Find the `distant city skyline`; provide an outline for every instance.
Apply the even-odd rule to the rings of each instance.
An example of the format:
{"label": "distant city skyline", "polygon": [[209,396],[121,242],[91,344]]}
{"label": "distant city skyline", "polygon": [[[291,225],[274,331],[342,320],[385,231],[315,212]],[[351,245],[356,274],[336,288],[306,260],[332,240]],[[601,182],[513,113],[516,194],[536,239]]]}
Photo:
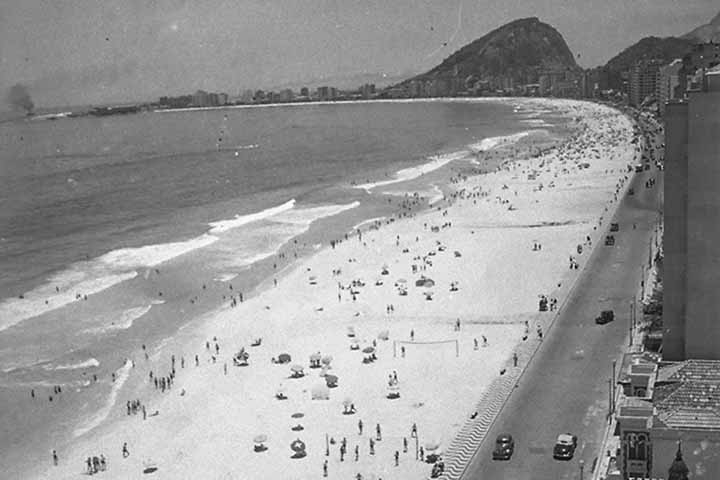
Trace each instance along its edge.
{"label": "distant city skyline", "polygon": [[70,3],[39,0],[5,2],[0,9],[0,89],[4,93],[15,83],[26,85],[37,107],[148,100],[164,95],[178,95],[200,89],[226,92],[233,97],[248,88],[273,88],[283,85],[316,85],[322,79],[332,79],[331,83],[343,88],[342,79],[376,76],[402,77],[427,70],[469,42],[514,19],[535,16],[559,30],[583,68],[598,66],[644,36],[679,36],[703,24],[717,14],[718,5],[712,0],[612,0],[601,4],[590,0],[538,0],[533,2],[482,0],[396,0],[392,1],[308,0],[299,3],[286,0],[159,0],[152,2],[138,0],[110,3],[81,0]]}

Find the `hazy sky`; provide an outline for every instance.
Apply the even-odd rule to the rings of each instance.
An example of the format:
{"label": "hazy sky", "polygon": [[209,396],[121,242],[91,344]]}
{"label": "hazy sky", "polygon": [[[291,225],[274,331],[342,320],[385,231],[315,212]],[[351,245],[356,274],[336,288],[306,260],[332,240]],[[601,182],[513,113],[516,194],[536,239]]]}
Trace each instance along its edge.
{"label": "hazy sky", "polygon": [[263,0],[0,0],[0,92],[19,82],[26,84],[37,106],[64,105],[154,99],[160,95],[188,93],[200,88],[235,95],[245,87],[258,88],[328,76],[343,76],[366,72],[392,75],[416,73],[433,66],[461,46],[516,18],[536,16],[558,29],[584,68],[601,64],[645,35],[681,35],[708,21],[718,13],[718,0]]}

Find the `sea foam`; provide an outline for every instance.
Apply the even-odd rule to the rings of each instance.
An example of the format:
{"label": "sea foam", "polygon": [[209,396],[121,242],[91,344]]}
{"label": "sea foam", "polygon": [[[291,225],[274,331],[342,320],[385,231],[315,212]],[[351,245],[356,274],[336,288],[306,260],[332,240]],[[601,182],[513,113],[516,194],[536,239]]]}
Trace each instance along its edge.
{"label": "sea foam", "polygon": [[541,132],[543,130],[528,130],[509,135],[484,138],[481,142],[470,145],[469,148],[474,152],[478,152],[490,150],[506,145],[515,143],[528,136],[537,132]]}
{"label": "sea foam", "polygon": [[90,431],[100,425],[109,415],[116,402],[118,394],[123,385],[129,376],[132,366],[132,362],[128,359],[121,368],[116,371],[116,377],[109,396],[105,403],[98,412],[73,431],[73,436],[78,437]]}
{"label": "sea foam", "polygon": [[436,170],[453,161],[465,158],[469,152],[464,150],[430,157],[430,161],[421,165],[400,170],[396,173],[393,179],[357,185],[355,188],[363,189],[369,192],[370,190],[380,186],[384,186],[407,181],[412,180],[432,171]]}
{"label": "sea foam", "polygon": [[44,367],[45,369],[56,370],[71,370],[91,368],[98,367],[100,364],[98,360],[94,358],[91,358],[84,361],[76,363],[70,364],[64,364],[58,365],[54,367]]}
{"label": "sea foam", "polygon": [[239,227],[244,225],[271,217],[278,214],[292,209],[295,204],[295,200],[292,199],[279,206],[274,207],[258,212],[241,216],[239,215],[232,219],[226,220],[222,220],[210,223],[210,228],[209,233],[214,234],[225,232],[231,229]]}

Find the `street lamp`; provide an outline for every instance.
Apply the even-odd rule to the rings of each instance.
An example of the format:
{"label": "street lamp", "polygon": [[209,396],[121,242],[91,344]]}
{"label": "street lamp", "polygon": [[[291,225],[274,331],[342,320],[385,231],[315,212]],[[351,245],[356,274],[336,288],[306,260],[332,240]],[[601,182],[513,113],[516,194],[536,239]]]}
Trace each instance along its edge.
{"label": "street lamp", "polygon": [[580,475],[580,480],[583,480],[584,474],[584,462],[582,459],[579,461]]}

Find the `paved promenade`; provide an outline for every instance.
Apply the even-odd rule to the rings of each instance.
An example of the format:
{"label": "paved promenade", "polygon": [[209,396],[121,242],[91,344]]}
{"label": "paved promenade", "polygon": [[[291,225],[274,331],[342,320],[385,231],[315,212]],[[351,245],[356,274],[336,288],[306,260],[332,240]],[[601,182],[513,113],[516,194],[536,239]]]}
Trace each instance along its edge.
{"label": "paved promenade", "polygon": [[[518,350],[520,365],[515,369],[510,363],[504,375],[500,376],[477,405],[477,415],[466,423],[446,452],[446,470],[442,478],[492,480],[580,479],[580,459],[584,462],[584,478],[589,479],[602,442],[608,407],[608,381],[612,372],[612,361],[621,355],[628,335],[630,302],[639,285],[658,215],[658,208],[662,193],[662,183],[659,179],[653,188],[645,188],[645,180],[658,176],[658,169],[635,175],[630,186],[636,194],[623,198],[612,221],[620,223],[615,246],[607,247],[601,244],[596,247],[557,316],[541,314],[537,317],[550,328],[541,343],[531,327],[530,337]],[[552,459],[552,448],[558,433],[571,432],[579,437],[578,451],[572,461],[565,462]],[[491,456],[495,436],[506,431],[515,437],[516,449],[510,462],[492,461]],[[602,327],[594,323],[595,316],[603,309],[613,309],[617,315],[615,321]],[[610,222],[606,220],[601,228],[607,227]]]}

